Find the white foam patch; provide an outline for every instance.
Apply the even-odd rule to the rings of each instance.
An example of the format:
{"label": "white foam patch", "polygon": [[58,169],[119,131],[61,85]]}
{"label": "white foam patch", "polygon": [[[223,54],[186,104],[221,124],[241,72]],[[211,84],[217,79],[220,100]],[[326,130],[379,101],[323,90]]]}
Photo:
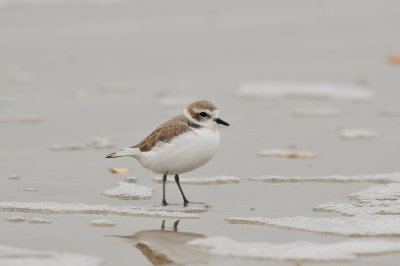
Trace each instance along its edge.
{"label": "white foam patch", "polygon": [[361,203],[327,203],[319,205],[314,208],[315,211],[334,212],[349,216],[363,216],[385,214],[389,214],[396,215],[400,214],[400,201],[394,201],[387,203],[379,203],[375,202]]}
{"label": "white foam patch", "polygon": [[372,186],[368,188],[365,190],[351,194],[350,197],[358,200],[363,202],[367,201],[367,202],[372,200],[387,201],[395,201],[400,200],[400,184],[398,183],[392,183],[394,184],[378,185]]}
{"label": "white foam patch", "polygon": [[301,83],[279,82],[264,82],[262,83],[250,83],[241,85],[238,91],[238,95],[244,98],[257,99],[291,98],[299,98],[319,100],[336,100],[360,102],[368,101],[374,96],[374,92],[359,86],[351,85],[338,85],[326,83]]}
{"label": "white foam patch", "polygon": [[257,156],[262,157],[272,157],[291,158],[310,159],[315,157],[318,155],[317,154],[312,152],[306,151],[289,150],[275,149],[265,149],[267,150],[262,150],[257,153]]}
{"label": "white foam patch", "polygon": [[300,109],[296,109],[292,110],[292,115],[296,117],[318,118],[331,118],[338,117],[342,115],[341,111],[337,109],[325,108],[319,108],[309,109],[304,108]]}
{"label": "white foam patch", "polygon": [[343,242],[324,244],[305,242],[296,242],[284,244],[276,244],[265,242],[239,242],[226,237],[211,237],[192,240],[187,243],[188,244],[202,249],[214,255],[242,258],[278,260],[313,261],[348,261],[356,259],[360,255],[364,255],[381,254],[391,252],[400,252],[400,242],[377,240],[347,241]]}
{"label": "white foam patch", "polygon": [[352,199],[352,203],[330,203],[322,204],[316,207],[315,206],[315,210],[320,211],[336,212],[341,214],[353,216],[358,215],[385,214],[400,214],[400,183],[392,183],[394,184],[378,185],[372,186],[365,190],[351,194],[350,197]]}
{"label": "white foam patch", "polygon": [[371,139],[375,138],[379,136],[379,133],[376,132],[368,129],[359,128],[349,129],[340,128],[340,129],[335,130],[335,132],[340,138],[348,140],[359,139]]}
{"label": "white foam patch", "polygon": [[131,183],[123,182],[119,182],[116,187],[107,190],[102,193],[104,194],[113,197],[118,197],[124,199],[148,199],[152,197],[153,195],[153,188],[148,187],[146,186],[142,186]]}
{"label": "white foam patch", "polygon": [[[179,179],[181,184],[200,185],[214,185],[229,184],[233,184],[241,182],[239,177],[221,175],[221,176],[198,178],[181,178]],[[162,177],[154,177],[153,180],[159,183],[163,182],[162,181]],[[173,183],[175,182],[173,177],[168,177],[167,182],[169,183]]]}
{"label": "white foam patch", "polygon": [[0,202],[0,211],[18,212],[25,213],[56,214],[76,214],[99,215],[108,215],[131,216],[154,217],[177,218],[197,218],[199,217],[197,213],[206,211],[206,207],[182,207],[176,208],[172,207],[152,206],[143,207],[125,206],[94,205],[90,205],[82,203],[69,203],[47,202],[21,202],[15,201],[13,202]]}
{"label": "white foam patch", "polygon": [[88,223],[92,226],[97,227],[114,227],[115,225],[115,223],[109,220],[105,219],[96,219],[98,220],[93,220]]}
{"label": "white foam patch", "polygon": [[38,266],[68,266],[72,265],[77,266],[93,266],[102,265],[103,259],[96,257],[85,255],[55,252],[51,251],[39,251],[33,250],[0,245],[0,265],[5,266],[16,266],[21,265]]}
{"label": "white foam patch", "polygon": [[400,236],[400,220],[398,216],[385,215],[383,216],[374,216],[339,217],[332,217],[322,218],[298,216],[294,217],[268,218],[259,217],[243,218],[228,218],[226,221],[233,224],[243,224],[266,225],[282,228],[293,229],[313,232],[333,234],[348,236]]}
{"label": "white foam patch", "polygon": [[293,176],[289,177],[279,176],[267,176],[249,177],[245,179],[254,181],[258,181],[274,183],[274,182],[278,183],[287,182],[331,182],[335,183],[346,182],[366,182],[379,183],[400,182],[400,172],[393,172],[395,173],[372,174],[362,174],[350,176],[338,175],[323,176],[307,177],[303,177]]}

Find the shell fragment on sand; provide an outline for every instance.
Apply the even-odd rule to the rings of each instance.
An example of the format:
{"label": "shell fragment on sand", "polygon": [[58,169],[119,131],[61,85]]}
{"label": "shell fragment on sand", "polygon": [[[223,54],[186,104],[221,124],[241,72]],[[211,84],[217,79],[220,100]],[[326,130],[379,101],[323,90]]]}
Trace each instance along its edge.
{"label": "shell fragment on sand", "polygon": [[91,205],[80,203],[69,203],[47,202],[21,202],[15,201],[13,202],[0,202],[0,211],[7,212],[33,213],[48,214],[75,214],[98,215],[109,215],[128,216],[151,217],[162,218],[160,217],[171,218],[197,218],[199,217],[197,213],[207,211],[205,207],[202,208],[198,207],[183,207],[175,208],[171,206],[164,207],[160,206],[148,206],[144,207],[124,206],[95,205]]}
{"label": "shell fragment on sand", "polygon": [[400,55],[398,52],[397,54],[393,54],[388,57],[388,61],[392,64],[400,64]]}
{"label": "shell fragment on sand", "polygon": [[342,242],[324,244],[305,242],[296,242],[280,244],[265,242],[239,242],[226,237],[208,237],[189,241],[187,244],[194,246],[214,255],[241,258],[277,260],[312,261],[324,262],[335,261],[350,261],[355,259],[360,255],[364,255],[381,254],[391,252],[400,252],[400,242],[377,240],[346,241]]}
{"label": "shell fragment on sand", "polygon": [[61,253],[50,251],[40,251],[32,250],[0,245],[0,264],[3,266],[30,265],[31,266],[37,265],[54,266],[68,266],[72,265],[77,266],[97,266],[102,265],[103,258],[96,257],[85,255],[65,253]]}
{"label": "shell fragment on sand", "polygon": [[363,102],[371,100],[374,96],[374,92],[363,87],[352,85],[338,85],[326,83],[301,83],[279,82],[265,82],[261,83],[252,83],[242,84],[238,91],[238,95],[243,98],[256,99],[294,98],[298,98],[318,100],[337,100],[359,102]]}
{"label": "shell fragment on sand", "polygon": [[104,194],[113,197],[117,197],[125,199],[148,199],[152,197],[153,195],[153,189],[149,187],[145,186],[140,186],[135,184],[124,182],[119,182],[116,187],[107,190],[102,193]]}
{"label": "shell fragment on sand", "polygon": [[400,182],[400,172],[396,172],[394,173],[372,174],[361,174],[352,176],[336,175],[326,176],[306,177],[290,176],[292,177],[276,176],[265,176],[251,177],[245,178],[252,181],[258,181],[274,183],[293,182],[330,182],[334,183],[347,182],[364,182],[381,183]]}
{"label": "shell fragment on sand", "polygon": [[114,174],[125,174],[129,173],[129,169],[127,168],[110,168],[109,171]]}
{"label": "shell fragment on sand", "polygon": [[[195,185],[214,185],[229,184],[233,184],[241,182],[239,177],[229,176],[225,176],[221,175],[221,176],[198,178],[180,178],[180,183],[182,184]],[[162,181],[162,177],[154,177],[153,180],[159,183],[163,182]],[[172,177],[168,177],[167,182],[172,183],[176,181],[171,180]]]}
{"label": "shell fragment on sand", "polygon": [[226,219],[227,223],[238,224],[267,225],[282,228],[321,233],[334,234],[348,236],[400,236],[400,219],[396,216],[385,215],[383,216],[371,216],[339,217],[332,217],[322,218],[298,216],[294,217],[268,218],[259,217],[241,218],[230,218]]}
{"label": "shell fragment on sand", "polygon": [[318,155],[317,154],[312,152],[306,151],[288,150],[273,149],[269,150],[261,150],[256,154],[260,157],[277,157],[288,158],[292,158],[309,159],[314,158]]}

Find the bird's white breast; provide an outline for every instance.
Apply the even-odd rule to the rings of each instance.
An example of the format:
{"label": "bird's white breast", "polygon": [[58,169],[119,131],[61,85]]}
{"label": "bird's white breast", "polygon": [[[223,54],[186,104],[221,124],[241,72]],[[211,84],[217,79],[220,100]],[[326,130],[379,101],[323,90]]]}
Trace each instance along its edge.
{"label": "bird's white breast", "polygon": [[171,143],[159,143],[150,151],[146,152],[142,152],[138,159],[142,166],[154,172],[159,173],[179,174],[191,171],[207,163],[214,155],[220,143],[220,136],[218,130],[205,128],[201,128],[188,131],[176,137],[169,142]]}

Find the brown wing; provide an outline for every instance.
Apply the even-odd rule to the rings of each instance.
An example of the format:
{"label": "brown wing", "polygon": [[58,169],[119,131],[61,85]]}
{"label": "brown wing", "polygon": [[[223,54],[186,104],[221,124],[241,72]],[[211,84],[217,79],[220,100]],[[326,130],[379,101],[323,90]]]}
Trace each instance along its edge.
{"label": "brown wing", "polygon": [[187,131],[192,130],[189,125],[189,121],[182,115],[173,118],[169,120],[160,126],[144,139],[141,142],[131,147],[138,148],[143,152],[146,152],[151,150],[158,142],[163,142],[167,143],[173,138]]}

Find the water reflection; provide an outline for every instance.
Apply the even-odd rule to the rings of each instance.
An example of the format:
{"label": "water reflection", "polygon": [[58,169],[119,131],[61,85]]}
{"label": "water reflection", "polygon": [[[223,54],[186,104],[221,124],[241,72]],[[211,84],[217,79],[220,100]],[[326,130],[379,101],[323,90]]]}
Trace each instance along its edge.
{"label": "water reflection", "polygon": [[205,235],[196,233],[184,232],[179,232],[178,228],[180,220],[175,221],[172,226],[172,229],[167,227],[164,219],[161,224],[161,228],[157,230],[144,230],[128,236],[119,236],[135,247],[154,265],[178,264],[179,265],[194,263],[203,263],[207,262],[209,255],[195,248],[185,244],[187,242],[191,240],[205,237]]}

